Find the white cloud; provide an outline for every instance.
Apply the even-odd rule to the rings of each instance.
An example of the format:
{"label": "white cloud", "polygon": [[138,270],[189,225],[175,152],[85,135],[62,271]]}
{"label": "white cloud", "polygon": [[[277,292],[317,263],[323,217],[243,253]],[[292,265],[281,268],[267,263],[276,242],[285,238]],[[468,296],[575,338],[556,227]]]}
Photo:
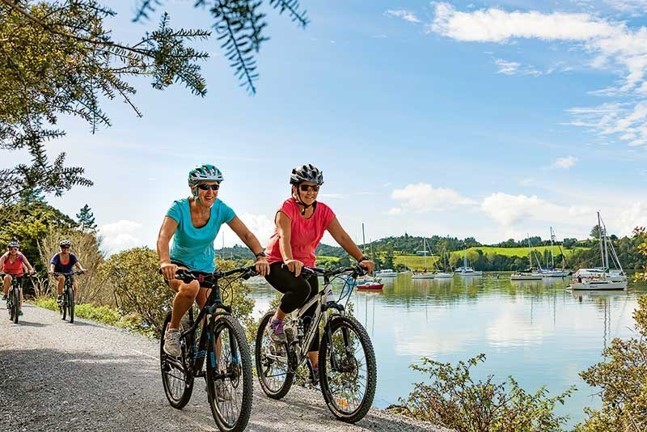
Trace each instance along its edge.
{"label": "white cloud", "polygon": [[578,159],[576,157],[572,156],[568,156],[566,157],[558,158],[552,163],[551,167],[553,168],[564,169],[568,169],[574,166]]}
{"label": "white cloud", "polygon": [[[275,226],[273,220],[266,215],[257,215],[249,213],[245,213],[238,216],[247,227],[258,239],[262,246],[265,246],[273,233]],[[224,244],[227,248],[237,244],[243,244],[236,234],[225,223],[221,228],[219,233],[215,241],[216,248],[220,249],[223,245],[223,235],[224,237]]]}
{"label": "white cloud", "polygon": [[609,4],[612,7],[622,12],[637,13],[644,12],[647,8],[647,0],[605,0],[605,3]]}
{"label": "white cloud", "polygon": [[135,247],[143,246],[145,242],[140,236],[141,235],[143,226],[139,223],[127,220],[119,220],[119,221],[99,226],[99,232],[102,237],[102,244],[106,249],[106,251],[110,254]]}
{"label": "white cloud", "polygon": [[542,72],[533,68],[528,66],[524,66],[520,63],[506,60],[502,59],[495,59],[494,62],[498,68],[497,73],[508,75],[527,75],[538,76],[542,75]]}
{"label": "white cloud", "polygon": [[453,189],[443,188],[434,188],[432,185],[423,183],[408,184],[405,188],[394,190],[391,194],[391,198],[401,202],[399,207],[390,209],[388,213],[394,215],[409,211],[417,212],[442,211],[454,208],[458,206],[471,205],[476,203],[473,200],[462,196]]}
{"label": "white cloud", "polygon": [[413,12],[403,9],[396,10],[388,10],[383,14],[387,16],[399,18],[414,24],[417,24],[421,22],[419,18]]}
{"label": "white cloud", "polygon": [[489,217],[499,224],[505,227],[511,227],[515,225],[519,225],[529,220],[533,220],[545,222],[550,222],[561,221],[562,224],[576,225],[580,223],[580,218],[596,214],[594,209],[588,206],[581,205],[563,206],[550,202],[535,195],[531,196],[521,195],[512,195],[501,192],[496,192],[484,198],[481,204],[481,210]]}
{"label": "white cloud", "polygon": [[[621,72],[622,78],[617,88],[605,88],[599,93],[609,96],[640,96],[633,102],[628,102],[622,105],[616,104],[611,116],[603,112],[615,104],[607,104],[592,108],[576,108],[571,111],[576,117],[573,125],[590,127],[608,138],[617,138],[632,146],[647,146],[647,64],[647,27],[632,29],[623,22],[613,22],[588,13],[565,13],[561,12],[545,13],[534,11],[522,12],[516,11],[510,12],[495,8],[464,12],[457,11],[450,3],[436,3],[435,16],[431,24],[427,25],[428,30],[459,41],[500,43],[507,43],[517,39],[537,39],[543,41],[573,43],[591,57],[589,67],[608,70],[614,74]],[[514,74],[522,70],[520,63],[502,61],[499,65],[499,73]],[[647,1],[612,1],[616,8],[628,7],[643,7],[647,5]],[[578,113],[584,114],[584,119],[577,117]]]}

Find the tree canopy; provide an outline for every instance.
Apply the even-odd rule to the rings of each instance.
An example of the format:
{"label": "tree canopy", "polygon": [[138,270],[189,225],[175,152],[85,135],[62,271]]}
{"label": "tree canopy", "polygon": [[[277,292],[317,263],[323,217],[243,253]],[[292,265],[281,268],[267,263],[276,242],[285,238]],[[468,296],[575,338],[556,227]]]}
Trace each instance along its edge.
{"label": "tree canopy", "polygon": [[[56,128],[60,115],[76,116],[88,122],[93,132],[100,126],[111,126],[110,118],[101,108],[101,100],[118,98],[128,104],[138,116],[142,114],[132,99],[137,90],[132,82],[137,75],[151,78],[153,88],[162,90],[175,83],[182,83],[196,96],[206,95],[206,83],[201,73],[200,63],[209,55],[190,47],[192,41],[210,38],[211,31],[196,29],[172,29],[168,14],[161,12],[158,27],[134,41],[114,40],[110,27],[110,20],[116,13],[95,0],[22,0],[0,0],[0,150],[12,151],[23,150],[29,153],[32,162],[0,170],[0,181],[5,187],[0,192],[0,205],[15,202],[23,190],[34,189],[59,195],[76,185],[91,186],[92,182],[83,176],[83,167],[66,167],[64,152],[50,160],[44,147],[48,141],[63,136],[65,132]],[[193,6],[212,14],[217,37],[242,85],[254,94],[258,75],[254,55],[267,38],[265,14],[261,12],[263,0],[197,0]],[[299,10],[299,0],[269,0],[270,6],[290,16],[292,20],[303,26],[307,24],[305,13]],[[135,20],[147,19],[164,5],[162,0],[139,0]]]}

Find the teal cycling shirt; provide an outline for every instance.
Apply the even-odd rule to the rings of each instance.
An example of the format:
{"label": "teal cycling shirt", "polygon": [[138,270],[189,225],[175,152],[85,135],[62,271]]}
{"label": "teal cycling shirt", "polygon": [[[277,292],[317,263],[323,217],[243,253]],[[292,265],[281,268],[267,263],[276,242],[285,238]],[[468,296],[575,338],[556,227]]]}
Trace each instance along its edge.
{"label": "teal cycling shirt", "polygon": [[178,223],[170,251],[171,260],[184,264],[191,270],[211,273],[216,270],[214,241],[222,224],[230,222],[236,216],[233,210],[218,198],[212,207],[209,220],[205,226],[197,228],[193,225],[191,219],[189,199],[186,198],[174,201],[166,215]]}

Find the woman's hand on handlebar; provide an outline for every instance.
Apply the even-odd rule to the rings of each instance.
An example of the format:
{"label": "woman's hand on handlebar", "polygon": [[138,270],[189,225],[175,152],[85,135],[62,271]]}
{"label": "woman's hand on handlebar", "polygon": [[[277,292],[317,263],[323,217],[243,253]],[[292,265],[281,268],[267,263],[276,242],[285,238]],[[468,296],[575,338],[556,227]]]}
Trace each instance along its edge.
{"label": "woman's hand on handlebar", "polygon": [[165,280],[170,281],[176,279],[176,272],[178,268],[178,266],[172,263],[162,263],[160,266],[160,270],[165,279]]}
{"label": "woman's hand on handlebar", "polygon": [[361,261],[358,264],[370,274],[372,273],[375,267],[375,263],[371,260],[366,259]]}
{"label": "woman's hand on handlebar", "polygon": [[296,277],[300,276],[304,263],[298,260],[291,259],[293,260],[287,260],[283,263],[288,267],[288,270],[294,273]]}

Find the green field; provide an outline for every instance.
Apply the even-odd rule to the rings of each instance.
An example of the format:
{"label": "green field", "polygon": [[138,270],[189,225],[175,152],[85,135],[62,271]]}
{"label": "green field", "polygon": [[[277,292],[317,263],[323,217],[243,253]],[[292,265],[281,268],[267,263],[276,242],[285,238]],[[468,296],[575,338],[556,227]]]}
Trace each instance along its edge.
{"label": "green field", "polygon": [[[478,252],[476,250],[481,250],[484,255],[496,254],[511,257],[516,257],[527,258],[528,254],[528,248],[524,247],[512,248],[481,246],[467,249],[467,253],[468,261],[472,261]],[[395,255],[394,260],[395,266],[403,265],[412,270],[423,270],[425,266],[423,256],[413,255]],[[462,265],[464,251],[452,251],[449,259],[451,267]],[[550,253],[551,246],[541,246],[533,248],[540,256]],[[427,268],[431,269],[435,263],[439,260],[439,256],[427,256]],[[567,259],[573,254],[574,249],[567,250],[561,249],[565,254]],[[553,246],[553,253],[557,256],[560,252],[558,246]],[[579,249],[588,249],[586,248],[576,248]]]}
{"label": "green field", "polygon": [[[528,256],[528,247],[509,248],[484,246],[479,246],[467,249],[468,261],[472,261],[476,258],[477,250],[481,250],[484,255],[496,254],[511,257],[518,257],[526,259]],[[422,271],[425,267],[425,261],[424,256],[414,255],[394,255],[394,262],[395,266],[403,266],[416,271]],[[452,251],[449,259],[451,267],[454,267],[462,265],[464,251]],[[550,253],[551,246],[538,246],[533,249],[542,257]],[[435,264],[440,258],[436,255],[427,257],[427,263],[426,267],[430,270],[434,268]],[[320,265],[325,262],[329,262],[336,263],[339,258],[323,256],[318,256],[317,261]],[[572,256],[575,250],[585,250],[589,248],[575,248],[573,249],[562,249],[568,259]],[[560,254],[560,250],[558,246],[553,246],[553,254],[556,256]],[[378,258],[384,260],[385,254],[381,253]]]}

